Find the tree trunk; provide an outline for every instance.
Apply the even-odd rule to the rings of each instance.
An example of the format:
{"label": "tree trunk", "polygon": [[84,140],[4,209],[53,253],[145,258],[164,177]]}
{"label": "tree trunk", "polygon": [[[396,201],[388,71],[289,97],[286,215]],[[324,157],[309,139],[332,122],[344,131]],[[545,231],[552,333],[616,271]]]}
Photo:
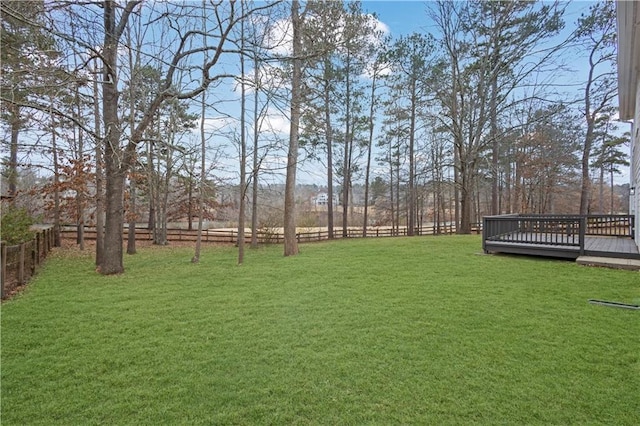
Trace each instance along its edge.
{"label": "tree trunk", "polygon": [[[324,101],[325,123],[325,132],[327,152],[327,190],[328,194],[327,207],[328,239],[334,239],[334,227],[333,182],[333,154],[332,150],[333,140],[333,132],[331,123],[330,102],[330,89],[329,76],[325,74],[324,85]],[[328,60],[325,60],[325,71],[326,73],[329,65],[327,64]]]}
{"label": "tree trunk", "polygon": [[200,133],[200,149],[201,161],[200,166],[199,199],[198,229],[195,250],[193,258],[191,260],[192,263],[196,263],[200,262],[203,227],[203,219],[205,208],[205,203],[204,198],[206,179],[205,180],[206,164],[206,143],[204,126],[205,122],[206,100],[206,91],[202,92],[201,108]]}
{"label": "tree trunk", "polygon": [[394,194],[395,190],[394,183],[394,177],[393,158],[391,150],[391,145],[389,151],[389,174],[390,178],[389,189],[390,211],[391,216],[392,236],[395,229],[396,222],[395,221],[395,213]]}
{"label": "tree trunk", "polygon": [[290,130],[290,137],[288,151],[286,180],[285,185],[284,226],[284,255],[287,256],[297,255],[299,251],[296,233],[296,213],[295,196],[296,174],[298,151],[299,124],[301,112],[301,87],[302,79],[301,60],[300,55],[302,54],[301,33],[301,19],[299,15],[299,0],[292,0],[291,7],[291,17],[293,32],[293,60],[291,99]]}
{"label": "tree trunk", "polygon": [[[188,230],[191,231],[193,230],[194,201],[193,178],[194,178],[192,168],[189,172],[190,174],[189,178],[187,191],[188,199],[187,218],[188,226]],[[195,169],[195,164],[193,166]]]}
{"label": "tree trunk", "polygon": [[258,189],[259,167],[259,158],[258,154],[259,142],[259,124],[258,115],[259,107],[258,103],[259,97],[259,83],[260,81],[258,57],[257,52],[254,57],[254,102],[253,109],[254,114],[253,137],[253,156],[252,179],[252,201],[251,224],[251,228],[252,232],[251,237],[251,248],[258,248],[258,243],[257,233],[258,229]]}
{"label": "tree trunk", "polygon": [[129,216],[128,228],[127,243],[127,254],[131,255],[136,254],[136,236],[135,232],[136,224],[136,200],[137,196],[135,176],[130,176],[130,193]]}
{"label": "tree trunk", "polygon": [[509,149],[509,156],[507,162],[507,169],[505,173],[505,201],[504,199],[505,213],[508,214],[512,214],[512,159],[511,155],[513,150]]}
{"label": "tree trunk", "polygon": [[592,120],[588,118],[587,132],[585,138],[585,143],[583,149],[581,160],[581,186],[580,209],[580,215],[587,215],[589,212],[591,183],[589,173],[589,164],[593,135],[593,129],[594,125]]}
{"label": "tree trunk", "polygon": [[[84,194],[81,187],[76,194],[76,204],[77,226],[77,243],[81,251],[84,251],[85,247],[85,239],[84,230],[85,226],[84,213]],[[78,171],[78,173],[83,173],[83,171]]]}
{"label": "tree trunk", "polygon": [[8,194],[11,200],[13,200],[17,192],[18,170],[17,162],[18,154],[18,144],[19,132],[21,128],[20,111],[20,107],[15,105],[11,105],[11,131],[10,154],[8,165],[8,175],[7,179],[8,189]]}
{"label": "tree trunk", "polygon": [[[106,192],[106,216],[105,227],[104,250],[102,262],[99,266],[100,273],[107,275],[114,274],[118,274],[124,272],[123,259],[123,236],[124,208],[122,196],[124,193],[124,184],[125,178],[119,172],[118,167],[110,157],[114,153],[109,153],[110,149],[106,146],[105,165],[107,178],[105,186]],[[111,139],[107,135],[105,139]],[[108,123],[106,117],[104,122]]]}
{"label": "tree trunk", "polygon": [[[240,122],[240,200],[238,224],[238,264],[242,265],[244,260],[245,238],[245,211],[246,201],[245,197],[246,193],[246,130],[245,122],[246,104],[245,72],[244,53],[244,44],[245,40],[244,29],[244,19],[241,22],[241,46],[240,59],[241,81],[241,99]],[[241,2],[241,6],[244,11],[244,2]]]}
{"label": "tree trunk", "polygon": [[100,266],[102,257],[104,242],[104,208],[103,181],[103,163],[102,146],[103,142],[101,139],[100,112],[98,100],[99,99],[98,82],[98,71],[97,66],[94,66],[93,90],[94,94],[94,113],[96,141],[95,144],[95,178],[96,194],[95,198],[96,208],[95,218],[96,230],[96,242],[95,265]]}
{"label": "tree trunk", "polygon": [[408,184],[409,194],[407,218],[407,236],[413,236],[415,232],[416,202],[415,173],[415,144],[416,110],[416,104],[417,100],[416,91],[416,82],[415,78],[412,78],[411,83],[411,109],[409,135],[409,180]]}
{"label": "tree trunk", "polygon": [[346,110],[345,115],[345,136],[343,162],[343,171],[342,200],[343,204],[342,209],[342,236],[346,238],[348,235],[348,225],[349,219],[348,215],[350,179],[350,154],[352,141],[351,138],[351,129],[350,90],[350,66],[349,55],[347,59],[345,75],[346,74],[345,106]]}
{"label": "tree trunk", "polygon": [[58,155],[57,142],[57,135],[53,113],[51,114],[52,138],[51,140],[52,144],[53,159],[54,175],[54,246],[59,247],[61,246],[60,231],[60,179]]}
{"label": "tree trunk", "polygon": [[[460,162],[459,147],[454,145],[454,178],[453,182],[454,200],[454,219],[456,230],[460,230]],[[462,142],[456,141],[455,144],[461,143]]]}
{"label": "tree trunk", "polygon": [[614,167],[612,163],[610,171],[610,207],[609,214],[614,214]]}
{"label": "tree trunk", "polygon": [[106,275],[124,273],[123,258],[123,241],[124,205],[123,198],[124,192],[125,170],[120,162],[120,125],[118,115],[117,58],[117,49],[118,41],[115,34],[116,28],[115,20],[117,5],[112,1],[104,1],[104,22],[105,38],[102,55],[104,63],[103,72],[103,121],[106,130],[104,140],[104,149],[106,180],[106,219],[105,228],[104,251],[99,267],[100,272]]}
{"label": "tree trunk", "polygon": [[491,63],[492,74],[491,74],[489,107],[490,133],[489,137],[492,145],[491,190],[491,215],[500,215],[499,202],[499,143],[497,135],[498,131],[497,124],[497,112],[498,80],[498,73],[494,70],[497,68],[500,55],[499,50],[499,40],[494,37],[493,44],[493,49]]}
{"label": "tree trunk", "polygon": [[369,135],[367,149],[367,158],[365,174],[365,185],[363,225],[363,237],[367,237],[368,217],[369,197],[370,175],[373,139],[374,127],[375,99],[376,80],[377,74],[374,70],[371,88],[371,99],[369,119]]}
{"label": "tree trunk", "polygon": [[396,217],[396,235],[399,235],[400,219],[400,169],[399,152],[395,162],[396,170],[396,191],[395,189],[396,197],[396,205],[395,209]]}
{"label": "tree trunk", "polygon": [[469,166],[463,158],[460,162],[461,169],[459,174],[461,178],[460,187],[461,191],[460,198],[460,224],[458,230],[458,234],[469,234],[471,230],[471,222],[473,203],[473,192],[474,184]]}
{"label": "tree trunk", "polygon": [[[168,244],[167,230],[168,228],[168,208],[169,204],[168,202],[170,183],[170,178],[172,174],[173,162],[172,152],[169,147],[166,162],[166,171],[161,183],[160,187],[162,191],[159,191],[158,218],[157,228],[158,230],[158,241],[153,244],[166,245]],[[174,147],[174,140],[175,136],[174,131],[174,123],[172,122],[171,127],[170,146]],[[173,112],[170,120],[173,121]]]}
{"label": "tree trunk", "polygon": [[600,164],[599,185],[599,194],[598,213],[600,214],[604,214],[604,164]]}
{"label": "tree trunk", "polygon": [[147,177],[149,197],[149,203],[148,224],[147,229],[155,233],[156,223],[156,210],[157,202],[156,204],[157,194],[157,180],[154,167],[153,147],[151,141],[147,141],[146,144],[147,166]]}

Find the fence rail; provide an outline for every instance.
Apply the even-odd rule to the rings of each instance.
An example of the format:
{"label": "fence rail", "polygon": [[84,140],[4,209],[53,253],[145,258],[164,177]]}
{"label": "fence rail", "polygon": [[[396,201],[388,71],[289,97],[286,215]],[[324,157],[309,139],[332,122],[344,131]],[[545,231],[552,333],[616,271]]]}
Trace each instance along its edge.
{"label": "fence rail", "polygon": [[[225,229],[211,229],[202,231],[202,243],[237,243],[238,235],[237,230]],[[198,230],[172,229],[167,229],[167,241],[172,242],[196,242]],[[367,229],[366,237],[383,237],[404,236],[408,235],[406,227],[395,228],[379,227],[372,227]],[[271,243],[283,243],[284,239],[282,231],[278,229],[268,229],[264,228],[257,231],[257,239],[260,244]],[[431,225],[415,229],[414,235],[427,235],[450,234],[455,233],[455,226],[451,224],[441,224],[437,226]],[[296,234],[299,243],[328,240],[330,235],[327,228],[320,230],[301,231]],[[136,241],[153,241],[153,231],[145,228],[135,228],[135,235]],[[76,240],[77,236],[77,226],[63,226],[61,230],[61,238]],[[95,241],[97,233],[95,227],[84,227],[84,239],[90,241]],[[362,228],[348,228],[346,238],[363,238]],[[334,239],[344,238],[342,228],[334,228]],[[245,243],[251,243],[251,233],[247,230],[245,234]],[[125,239],[128,232],[126,228],[122,232]]]}
{"label": "fence rail", "polygon": [[[3,242],[0,247],[1,257],[0,280],[0,297],[3,299],[18,287],[28,282],[55,244],[54,226],[48,226],[37,231],[33,240],[14,246],[10,246]],[[365,236],[361,228],[348,228],[346,238],[365,238],[408,236],[407,227],[393,228],[389,227],[369,227]],[[202,243],[216,243],[237,244],[238,231],[229,229],[225,230],[214,229],[202,231]],[[456,232],[455,225],[447,224],[433,224],[415,229],[414,235],[437,235],[452,234]],[[198,234],[197,230],[167,229],[167,239],[171,242],[196,242]],[[327,229],[317,230],[296,233],[298,242],[302,243],[329,240],[329,233]],[[277,229],[261,229],[257,233],[259,243],[283,243],[284,237],[281,231]],[[61,226],[60,231],[60,238],[77,240],[77,226]],[[149,241],[153,240],[153,231],[143,228],[136,228],[135,233],[136,240],[141,241],[145,240]],[[95,240],[97,233],[95,227],[85,227],[83,233],[85,240]],[[334,228],[334,239],[345,238],[341,228]],[[472,229],[477,233],[481,232],[480,224],[476,224]],[[251,241],[251,235],[249,231],[245,235],[246,244]],[[128,230],[124,228],[123,237],[127,237]]]}
{"label": "fence rail", "polygon": [[37,230],[32,240],[18,245],[7,245],[4,241],[0,243],[0,298],[4,299],[8,295],[12,293],[16,288],[28,282],[35,273],[54,245],[55,239],[54,230],[53,226]]}

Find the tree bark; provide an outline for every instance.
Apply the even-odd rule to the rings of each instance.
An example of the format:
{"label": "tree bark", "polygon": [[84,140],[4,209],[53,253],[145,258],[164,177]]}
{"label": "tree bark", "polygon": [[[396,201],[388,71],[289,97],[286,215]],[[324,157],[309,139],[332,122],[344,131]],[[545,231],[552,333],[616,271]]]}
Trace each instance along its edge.
{"label": "tree bark", "polygon": [[58,154],[57,143],[57,135],[53,112],[50,117],[51,120],[52,139],[51,140],[52,144],[54,175],[54,247],[61,247],[60,228],[60,187],[60,178]]}
{"label": "tree bark", "polygon": [[95,265],[98,266],[101,264],[104,244],[104,213],[103,174],[103,162],[101,132],[100,110],[98,101],[99,97],[98,84],[98,68],[94,66],[93,90],[94,94],[94,113],[96,141],[95,144],[95,168],[96,204],[95,222],[96,226],[96,242]]}
{"label": "tree bark", "polygon": [[206,101],[206,92],[202,92],[201,108],[200,133],[200,147],[201,163],[200,165],[201,173],[199,185],[199,205],[198,228],[197,236],[194,255],[191,260],[192,263],[196,263],[200,262],[203,227],[203,219],[205,208],[205,200],[204,202],[206,178],[205,180],[206,164],[206,145],[204,125],[205,123]]}
{"label": "tree bark", "polygon": [[349,218],[348,214],[349,210],[349,192],[350,188],[351,156],[352,139],[351,135],[352,131],[351,126],[351,102],[350,98],[351,94],[350,87],[350,56],[347,56],[346,71],[345,69],[346,79],[345,102],[345,127],[343,165],[342,206],[342,236],[346,238],[348,235],[348,226]]}
{"label": "tree bark", "polygon": [[[241,265],[244,261],[245,237],[245,217],[246,195],[246,163],[247,159],[246,148],[246,128],[245,124],[246,108],[245,68],[244,55],[243,56],[245,39],[244,30],[244,19],[241,23],[241,47],[240,58],[241,80],[241,99],[240,122],[240,200],[238,224],[238,264]],[[244,2],[241,2],[241,6],[244,10]]]}
{"label": "tree bark", "polygon": [[302,75],[300,54],[302,54],[301,33],[301,19],[299,15],[299,0],[292,0],[291,7],[291,16],[293,31],[293,55],[292,86],[290,124],[290,136],[287,163],[287,172],[285,186],[284,227],[284,255],[287,256],[297,255],[299,252],[296,231],[296,216],[295,193],[297,160],[298,156],[299,134],[299,126],[301,107],[301,83]]}
{"label": "tree bark", "polygon": [[416,90],[416,79],[413,75],[411,82],[411,110],[410,117],[409,140],[409,180],[408,184],[409,194],[408,210],[407,231],[407,236],[413,236],[415,232],[416,204],[415,171],[415,137],[417,97]]}
{"label": "tree bark", "polygon": [[329,60],[325,59],[325,64],[324,68],[325,72],[325,77],[323,82],[324,86],[324,101],[325,123],[325,133],[327,152],[327,194],[328,192],[327,208],[328,239],[334,239],[334,212],[333,195],[334,191],[333,186],[333,153],[332,149],[333,141],[333,129],[331,124],[330,97],[330,80],[328,75]]}
{"label": "tree bark", "polygon": [[136,254],[136,235],[135,231],[136,225],[136,200],[137,196],[135,176],[130,176],[130,193],[129,216],[127,242],[127,254],[131,255]]}
{"label": "tree bark", "polygon": [[374,127],[375,100],[375,96],[377,73],[377,66],[373,75],[371,86],[371,101],[369,115],[369,133],[367,149],[367,158],[365,174],[365,185],[363,225],[363,237],[367,236],[368,219],[369,197],[370,175],[373,139]]}
{"label": "tree bark", "polygon": [[120,160],[120,138],[121,134],[118,113],[117,62],[117,54],[118,38],[116,32],[116,4],[112,1],[104,1],[104,21],[105,37],[102,55],[104,63],[103,74],[103,120],[106,131],[104,138],[104,147],[106,182],[106,216],[104,246],[104,252],[99,267],[100,272],[106,275],[124,273],[123,256],[123,240],[124,206],[123,197],[124,193],[125,169]]}
{"label": "tree bark", "polygon": [[258,196],[259,162],[259,157],[258,153],[259,145],[259,122],[258,118],[259,110],[259,84],[260,80],[258,54],[255,52],[254,59],[254,103],[253,107],[254,117],[253,131],[252,186],[252,200],[251,223],[251,248],[258,248],[258,242],[257,233],[258,229]]}
{"label": "tree bark", "polygon": [[11,105],[10,108],[11,131],[10,154],[8,165],[8,195],[12,201],[15,196],[17,191],[18,170],[17,172],[18,143],[19,133],[22,125],[20,118],[20,107],[16,105]]}

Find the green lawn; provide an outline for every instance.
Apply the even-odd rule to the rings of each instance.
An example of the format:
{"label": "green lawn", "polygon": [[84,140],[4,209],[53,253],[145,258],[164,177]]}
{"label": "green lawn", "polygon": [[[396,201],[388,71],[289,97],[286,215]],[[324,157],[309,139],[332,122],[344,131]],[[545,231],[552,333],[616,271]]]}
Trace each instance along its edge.
{"label": "green lawn", "polygon": [[280,245],[247,252],[246,265],[237,267],[235,248],[206,248],[200,264],[191,265],[192,248],[147,248],[125,259],[126,274],[113,277],[97,276],[90,256],[54,255],[25,293],[2,305],[1,412],[3,425],[30,424],[354,424],[638,424],[640,420],[640,312],[592,305],[589,298],[640,304],[640,273],[583,267],[570,262],[523,257],[482,255],[480,237],[452,236],[338,241],[303,245],[299,256],[284,259]]}

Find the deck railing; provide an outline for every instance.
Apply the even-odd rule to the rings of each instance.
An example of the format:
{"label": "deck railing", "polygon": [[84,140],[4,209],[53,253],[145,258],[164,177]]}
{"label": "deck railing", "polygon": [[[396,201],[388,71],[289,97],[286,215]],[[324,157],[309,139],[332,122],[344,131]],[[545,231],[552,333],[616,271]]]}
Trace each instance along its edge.
{"label": "deck railing", "polygon": [[585,250],[585,236],[617,236],[634,238],[634,216],[628,215],[530,215],[513,214],[511,215],[489,216],[483,218],[483,245],[486,251],[486,242],[497,241],[506,243],[533,244],[555,246],[579,247],[581,252]]}
{"label": "deck railing", "polygon": [[634,222],[635,216],[631,215],[588,215],[586,218],[586,229],[585,234],[591,236],[618,236],[634,238],[635,223]]}

